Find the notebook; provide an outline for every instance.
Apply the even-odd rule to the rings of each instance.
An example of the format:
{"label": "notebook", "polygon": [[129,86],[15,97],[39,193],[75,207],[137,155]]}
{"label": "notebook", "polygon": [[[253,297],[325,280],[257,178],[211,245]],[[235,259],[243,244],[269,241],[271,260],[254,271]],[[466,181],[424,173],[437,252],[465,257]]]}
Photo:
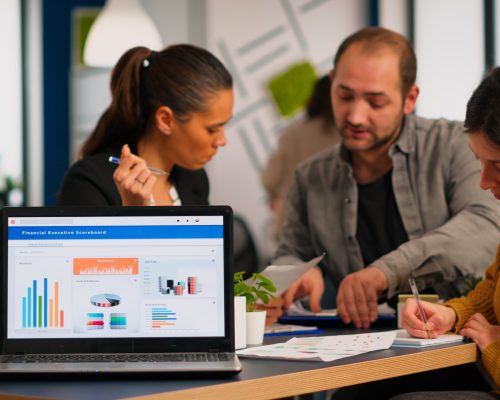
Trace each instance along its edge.
{"label": "notebook", "polygon": [[397,334],[392,346],[401,347],[424,347],[440,345],[454,343],[458,342],[462,342],[465,338],[461,335],[455,334],[442,334],[436,338],[430,339],[422,338],[418,338],[411,336],[405,329],[397,330]]}
{"label": "notebook", "polygon": [[7,207],[2,210],[2,354],[0,358],[0,373],[83,373],[90,374],[121,373],[238,373],[242,368],[234,352],[234,336],[232,262],[232,210],[226,206],[179,206],[175,207],[13,208]]}

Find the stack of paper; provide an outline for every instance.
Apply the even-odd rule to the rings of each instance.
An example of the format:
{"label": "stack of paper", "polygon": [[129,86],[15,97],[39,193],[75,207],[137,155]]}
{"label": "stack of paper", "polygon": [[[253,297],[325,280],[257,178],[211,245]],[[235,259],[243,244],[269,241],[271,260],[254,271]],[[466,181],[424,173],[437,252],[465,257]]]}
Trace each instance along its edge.
{"label": "stack of paper", "polygon": [[236,352],[239,356],[246,357],[318,361],[331,361],[372,351],[387,349],[393,346],[425,347],[463,341],[463,336],[451,334],[442,335],[434,339],[424,339],[411,337],[404,329],[360,334],[326,336],[319,336],[292,338],[286,342],[263,346],[247,348]]}
{"label": "stack of paper", "polygon": [[390,331],[386,332],[380,332],[360,334],[294,338],[284,343],[249,348],[237,351],[238,356],[246,357],[250,357],[318,361],[331,361],[372,351],[386,349],[390,347],[394,340],[396,335],[396,331]]}
{"label": "stack of paper", "polygon": [[406,330],[402,329],[397,331],[397,334],[393,344],[393,346],[400,347],[423,347],[439,345],[463,341],[464,337],[462,335],[452,334],[444,334],[432,339],[418,338],[412,337]]}

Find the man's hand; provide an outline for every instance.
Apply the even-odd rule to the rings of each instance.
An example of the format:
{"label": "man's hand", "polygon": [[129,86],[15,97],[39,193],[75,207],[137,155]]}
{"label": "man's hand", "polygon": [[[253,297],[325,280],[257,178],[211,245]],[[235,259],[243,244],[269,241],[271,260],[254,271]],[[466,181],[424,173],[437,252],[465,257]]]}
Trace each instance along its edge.
{"label": "man's hand", "polygon": [[459,333],[472,339],[477,345],[482,352],[491,344],[496,341],[500,341],[500,326],[490,324],[486,318],[480,313],[476,313],[468,320]]}
{"label": "man's hand", "polygon": [[314,312],[318,312],[321,310],[320,303],[322,295],[324,291],[324,283],[322,274],[320,268],[316,266],[306,272],[283,293],[282,297],[284,301],[284,308],[287,309],[295,299],[301,298],[309,295],[309,303],[310,309]]}
{"label": "man's hand", "polygon": [[344,323],[348,324],[352,322],[356,328],[369,328],[371,322],[374,322],[377,318],[377,299],[388,287],[388,282],[386,276],[380,269],[375,266],[369,266],[362,270],[348,275],[344,278],[339,287],[337,297],[337,310]]}
{"label": "man's hand", "polygon": [[257,304],[255,309],[265,310],[267,311],[266,316],[266,326],[276,322],[282,314],[283,308],[283,302],[282,298],[278,297],[278,298],[270,300],[267,304]]}

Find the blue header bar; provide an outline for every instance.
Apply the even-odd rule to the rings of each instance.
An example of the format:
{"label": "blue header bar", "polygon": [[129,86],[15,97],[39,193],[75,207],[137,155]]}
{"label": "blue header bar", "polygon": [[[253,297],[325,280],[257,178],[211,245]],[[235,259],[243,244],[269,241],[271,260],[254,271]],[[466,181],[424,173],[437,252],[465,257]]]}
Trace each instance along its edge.
{"label": "blue header bar", "polygon": [[50,226],[8,227],[8,240],[63,240],[96,239],[188,239],[223,238],[223,225],[182,225],[178,226],[174,225],[135,225],[127,226],[123,226]]}

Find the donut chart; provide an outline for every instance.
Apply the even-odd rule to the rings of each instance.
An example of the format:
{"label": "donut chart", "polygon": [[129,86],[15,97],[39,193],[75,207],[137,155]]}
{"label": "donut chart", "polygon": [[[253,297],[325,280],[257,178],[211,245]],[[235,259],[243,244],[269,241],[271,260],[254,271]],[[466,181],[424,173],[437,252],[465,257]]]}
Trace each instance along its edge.
{"label": "donut chart", "polygon": [[121,297],[117,295],[113,294],[106,293],[102,294],[97,294],[91,297],[90,300],[91,304],[98,307],[113,307],[119,305],[121,301]]}

